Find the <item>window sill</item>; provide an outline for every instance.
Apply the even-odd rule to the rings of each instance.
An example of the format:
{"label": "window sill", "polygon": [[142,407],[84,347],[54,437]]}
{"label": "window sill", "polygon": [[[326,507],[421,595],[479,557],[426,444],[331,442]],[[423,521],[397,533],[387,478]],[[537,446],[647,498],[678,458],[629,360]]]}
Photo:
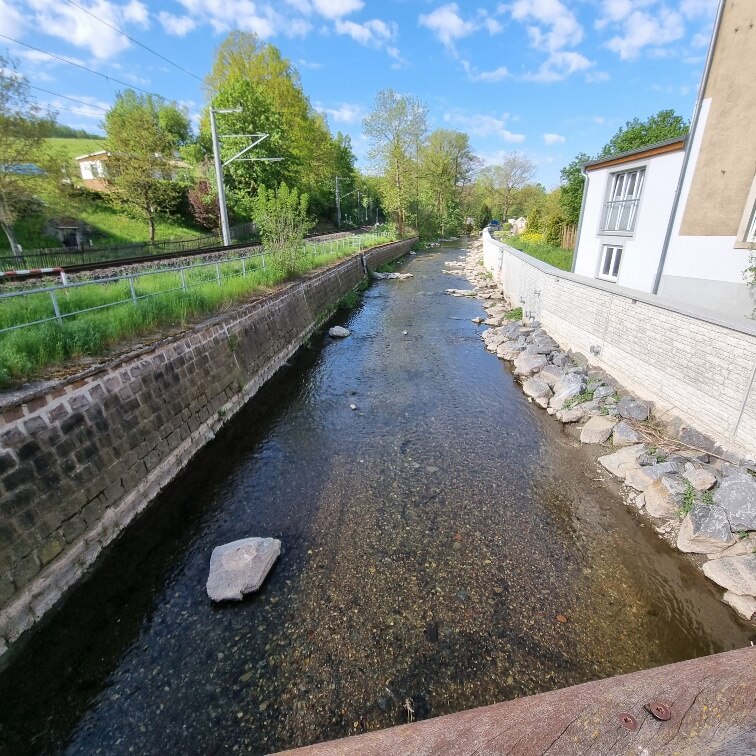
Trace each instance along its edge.
{"label": "window sill", "polygon": [[618,230],[608,230],[602,229],[598,232],[600,236],[606,236],[617,237],[630,238],[634,237],[634,231]]}

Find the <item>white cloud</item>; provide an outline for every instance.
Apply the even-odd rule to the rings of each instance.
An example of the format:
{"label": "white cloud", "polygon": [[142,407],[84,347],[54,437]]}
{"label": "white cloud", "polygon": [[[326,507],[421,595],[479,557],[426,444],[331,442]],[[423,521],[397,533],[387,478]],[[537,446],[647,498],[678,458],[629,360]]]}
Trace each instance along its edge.
{"label": "white cloud", "polygon": [[316,106],[317,110],[325,114],[337,123],[354,123],[360,119],[363,113],[362,109],[359,105],[344,103],[336,108],[328,108],[321,106]]}
{"label": "white cloud", "polygon": [[297,60],[297,65],[302,68],[313,70],[318,70],[323,68],[322,64],[318,62],[312,62],[302,58]]}
{"label": "white cloud", "polygon": [[585,78],[586,83],[603,83],[608,81],[612,78],[609,73],[605,71],[593,71],[586,73]]}
{"label": "white cloud", "polygon": [[354,12],[360,10],[365,6],[362,0],[312,0],[312,4],[315,10],[321,15],[326,18],[333,19],[341,18]]}
{"label": "white cloud", "polygon": [[453,45],[454,41],[469,35],[475,31],[476,26],[473,22],[463,20],[459,14],[459,6],[455,3],[449,3],[438,8],[429,14],[419,16],[419,23],[432,31],[441,42],[448,46]]}
{"label": "white cloud", "polygon": [[0,33],[15,38],[21,36],[24,26],[24,19],[21,13],[13,6],[8,3],[4,0],[0,0]]}
{"label": "white cloud", "polygon": [[585,70],[592,65],[590,61],[580,53],[572,51],[553,52],[540,67],[537,72],[526,74],[525,77],[527,80],[544,83],[560,81],[579,71]]}
{"label": "white cloud", "polygon": [[692,47],[697,48],[705,48],[709,46],[711,38],[709,34],[701,33],[696,33],[693,37],[691,43]]}
{"label": "white cloud", "polygon": [[606,44],[607,48],[617,53],[622,60],[635,59],[645,47],[659,48],[682,38],[685,33],[684,23],[680,14],[663,6],[653,9],[653,13],[640,10],[635,10],[621,20],[620,33],[611,38]]}
{"label": "white cloud", "polygon": [[335,23],[335,31],[339,34],[348,36],[360,44],[378,49],[385,49],[389,56],[395,59],[399,65],[402,61],[398,48],[392,43],[396,38],[398,30],[396,24],[392,22],[385,22],[379,19],[373,19],[360,23],[338,19]]}
{"label": "white cloud", "polygon": [[564,136],[554,133],[543,133],[543,139],[545,144],[550,146],[556,144],[564,144],[566,140]]}
{"label": "white cloud", "polygon": [[81,102],[74,102],[70,99],[60,98],[56,97],[41,104],[47,106],[56,111],[61,110],[72,113],[81,117],[98,121],[102,120],[105,114],[103,109],[107,110],[111,108],[112,104],[87,95],[73,94],[68,94],[65,96]]}
{"label": "white cloud", "polygon": [[461,60],[461,64],[471,81],[476,81],[488,83],[496,83],[510,76],[510,72],[505,66],[501,66],[495,69],[487,71],[480,71],[465,60]]}
{"label": "white cloud", "polygon": [[499,117],[479,114],[470,115],[458,112],[444,113],[443,120],[447,123],[459,126],[472,135],[483,137],[496,137],[507,143],[522,143],[525,139],[525,135],[511,132],[507,127],[507,122],[511,120],[509,114],[503,114]]}
{"label": "white cloud", "polygon": [[[29,0],[28,4],[32,14],[31,20],[36,28],[46,34],[60,38],[78,47],[86,49],[97,58],[103,60],[113,57],[130,46],[130,42],[122,35],[76,7],[54,0]],[[93,13],[113,26],[122,28],[133,25],[145,28],[149,25],[149,16],[147,6],[138,0],[131,0],[126,4],[122,5],[104,0],[98,0],[90,7]]]}
{"label": "white cloud", "polygon": [[559,0],[516,0],[511,6],[510,10],[513,19],[525,23],[531,22],[536,25],[528,26],[528,31],[534,46],[545,49],[550,52],[554,52],[566,46],[575,46],[583,40],[583,29],[573,13]]}
{"label": "white cloud", "polygon": [[162,10],[158,15],[158,18],[165,31],[170,35],[182,37],[196,28],[197,22],[190,16],[176,16]]}
{"label": "white cloud", "polygon": [[698,18],[713,18],[717,8],[719,0],[682,0],[680,7],[680,11],[682,15],[689,19]]}

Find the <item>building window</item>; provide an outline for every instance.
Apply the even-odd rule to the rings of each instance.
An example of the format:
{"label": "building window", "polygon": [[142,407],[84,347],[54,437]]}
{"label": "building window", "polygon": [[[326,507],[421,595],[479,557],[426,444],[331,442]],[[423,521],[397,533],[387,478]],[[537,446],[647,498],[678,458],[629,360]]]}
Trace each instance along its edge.
{"label": "building window", "polygon": [[752,244],[756,243],[756,206],[753,207],[750,223],[745,237],[745,242],[748,244]]}
{"label": "building window", "polygon": [[598,278],[615,282],[617,281],[622,256],[623,248],[619,246],[605,245],[602,250],[602,252],[598,274]]}
{"label": "building window", "polygon": [[641,168],[612,175],[611,191],[605,205],[602,227],[602,231],[619,232],[634,232],[638,206],[643,184],[645,169]]}

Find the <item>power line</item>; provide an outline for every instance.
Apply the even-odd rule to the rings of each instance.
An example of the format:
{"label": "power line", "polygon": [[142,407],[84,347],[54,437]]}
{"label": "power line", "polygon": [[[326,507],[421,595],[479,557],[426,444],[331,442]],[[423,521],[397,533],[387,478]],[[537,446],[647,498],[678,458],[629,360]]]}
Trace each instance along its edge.
{"label": "power line", "polygon": [[67,59],[40,49],[0,33],[0,37],[16,44],[18,44],[42,54],[98,76],[112,82],[120,84],[126,87],[163,100],[167,99],[162,96],[162,95],[142,89],[134,85],[109,76]]}
{"label": "power line", "polygon": [[53,96],[58,97],[92,108],[100,110],[107,113],[109,109],[101,106],[90,103],[57,93],[36,86],[28,85],[33,89]]}
{"label": "power line", "polygon": [[65,0],[68,4],[77,8],[111,29],[122,35],[135,44],[153,54],[174,67],[179,70],[195,79],[201,83],[204,83],[201,78],[169,59],[163,55],[137,40],[121,29],[111,24],[85,8],[70,0]]}

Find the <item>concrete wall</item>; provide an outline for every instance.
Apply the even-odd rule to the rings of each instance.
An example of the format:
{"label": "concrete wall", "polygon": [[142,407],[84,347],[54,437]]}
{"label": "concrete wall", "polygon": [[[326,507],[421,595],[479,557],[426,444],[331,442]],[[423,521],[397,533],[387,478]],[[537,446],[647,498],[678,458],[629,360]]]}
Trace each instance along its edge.
{"label": "concrete wall", "polygon": [[[597,277],[601,254],[604,244],[622,246],[623,250],[617,285],[648,292],[652,290],[671,213],[684,153],[680,150],[603,168],[592,169],[587,172],[587,186],[576,256],[575,273],[592,278]],[[645,176],[637,213],[634,232],[601,232],[605,204],[615,174],[645,167]]]}
{"label": "concrete wall", "polygon": [[[513,304],[539,320],[547,331],[564,347],[580,352],[642,398],[656,402],[656,414],[668,412],[683,419],[727,448],[755,458],[756,448],[756,324],[743,320],[727,320],[655,297],[556,269],[494,240],[484,232],[484,256],[486,266],[500,283]],[[590,354],[593,346],[600,350],[597,356]]]}
{"label": "concrete wall", "polygon": [[376,248],[346,260],[253,303],[199,325],[186,334],[170,338],[66,380],[51,382],[0,399],[0,632],[0,656],[77,581],[102,551],[261,387],[333,311],[338,300],[364,279],[364,264],[373,269],[408,252],[412,240]]}

